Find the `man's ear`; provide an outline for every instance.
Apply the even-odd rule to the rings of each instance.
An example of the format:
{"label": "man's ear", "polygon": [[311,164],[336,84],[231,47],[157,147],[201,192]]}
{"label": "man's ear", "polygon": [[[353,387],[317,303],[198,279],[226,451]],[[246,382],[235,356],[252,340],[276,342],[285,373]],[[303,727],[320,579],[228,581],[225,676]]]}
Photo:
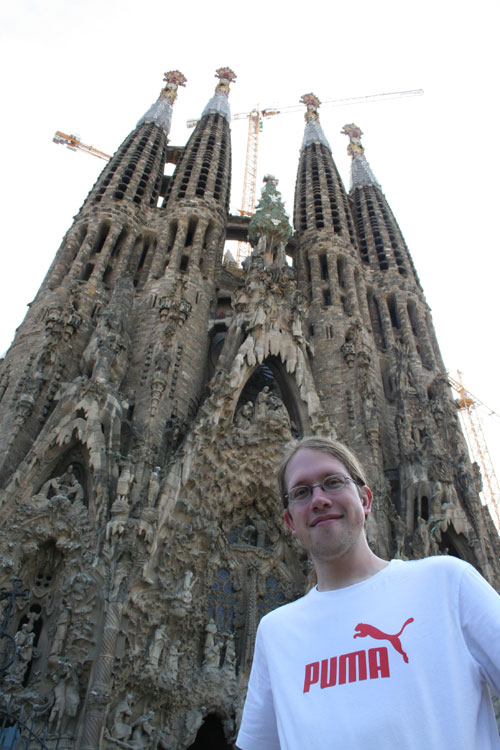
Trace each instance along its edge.
{"label": "man's ear", "polygon": [[364,484],[359,490],[361,500],[364,510],[366,517],[371,511],[372,503],[373,499],[373,495],[370,488]]}
{"label": "man's ear", "polygon": [[294,535],[296,532],[293,520],[288,508],[285,508],[283,512],[283,516],[286,523],[289,527]]}

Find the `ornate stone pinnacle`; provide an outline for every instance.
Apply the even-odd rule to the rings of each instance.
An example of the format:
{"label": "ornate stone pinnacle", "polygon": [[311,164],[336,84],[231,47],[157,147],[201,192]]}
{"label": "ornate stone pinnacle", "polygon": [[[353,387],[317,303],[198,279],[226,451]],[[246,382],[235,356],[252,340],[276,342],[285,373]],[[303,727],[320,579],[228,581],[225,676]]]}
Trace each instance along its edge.
{"label": "ornate stone pinnacle", "polygon": [[353,123],[344,126],[341,132],[343,134],[349,136],[350,140],[347,150],[348,154],[354,157],[364,155],[364,148],[361,143],[361,137],[363,133],[361,129]]}
{"label": "ornate stone pinnacle", "polygon": [[175,101],[177,97],[177,91],[179,86],[185,86],[187,79],[180,71],[176,70],[174,71],[169,71],[164,73],[164,77],[163,79],[166,84],[160,93],[159,100],[165,100],[172,105]]}
{"label": "ornate stone pinnacle", "polygon": [[300,102],[306,105],[307,109],[305,115],[305,122],[313,122],[319,120],[319,108],[321,103],[318,97],[312,93],[308,93],[301,97]]}
{"label": "ornate stone pinnacle", "polygon": [[215,77],[219,78],[219,82],[216,87],[215,92],[217,94],[222,94],[227,97],[229,94],[229,84],[236,80],[237,76],[229,67],[221,67],[215,72]]}

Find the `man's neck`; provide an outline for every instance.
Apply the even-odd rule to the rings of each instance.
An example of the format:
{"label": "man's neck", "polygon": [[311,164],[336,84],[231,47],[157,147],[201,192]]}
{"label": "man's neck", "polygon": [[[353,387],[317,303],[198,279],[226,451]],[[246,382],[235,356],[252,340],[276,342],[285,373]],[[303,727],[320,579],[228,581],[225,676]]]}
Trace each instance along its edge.
{"label": "man's neck", "polygon": [[354,561],[350,555],[332,560],[323,560],[313,559],[318,581],[317,589],[321,592],[344,588],[363,581],[371,577],[386,567],[389,563],[376,555],[367,547]]}

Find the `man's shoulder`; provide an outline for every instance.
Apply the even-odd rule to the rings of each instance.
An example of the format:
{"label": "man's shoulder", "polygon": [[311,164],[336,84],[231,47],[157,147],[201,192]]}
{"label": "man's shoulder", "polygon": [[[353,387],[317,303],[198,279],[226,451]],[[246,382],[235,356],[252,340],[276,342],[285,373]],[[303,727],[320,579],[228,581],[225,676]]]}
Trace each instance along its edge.
{"label": "man's shoulder", "polygon": [[395,573],[401,573],[407,575],[423,576],[432,575],[461,576],[467,570],[471,568],[470,564],[458,558],[448,555],[438,555],[414,560],[404,560],[396,559],[392,561],[392,568]]}

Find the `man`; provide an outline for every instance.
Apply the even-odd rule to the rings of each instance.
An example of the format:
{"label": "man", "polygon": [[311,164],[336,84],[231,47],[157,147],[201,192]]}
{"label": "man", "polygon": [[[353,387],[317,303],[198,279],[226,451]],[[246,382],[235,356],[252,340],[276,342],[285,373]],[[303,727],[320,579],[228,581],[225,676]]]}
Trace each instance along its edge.
{"label": "man", "polygon": [[284,520],[311,555],[319,583],[307,595],[264,616],[258,628],[253,664],[237,747],[243,750],[465,750],[491,750],[500,748],[498,732],[486,684],[500,693],[500,597],[470,565],[452,557],[442,556],[416,561],[382,560],[369,549],[363,524],[372,507],[372,496],[357,458],[340,443],[310,436],[297,443],[284,457],[278,478],[285,505]]}

